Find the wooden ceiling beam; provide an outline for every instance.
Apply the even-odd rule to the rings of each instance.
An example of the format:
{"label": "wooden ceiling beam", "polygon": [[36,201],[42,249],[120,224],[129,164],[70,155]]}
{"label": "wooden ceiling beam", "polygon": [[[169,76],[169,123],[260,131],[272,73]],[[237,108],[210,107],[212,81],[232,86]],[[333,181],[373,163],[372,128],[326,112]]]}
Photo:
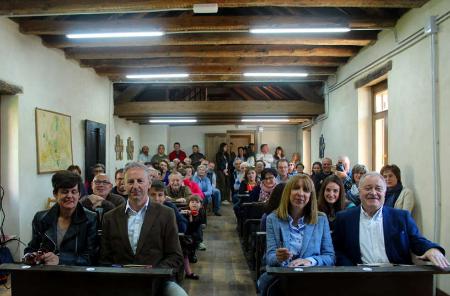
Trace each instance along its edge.
{"label": "wooden ceiling beam", "polygon": [[129,102],[131,101],[145,90],[147,86],[142,84],[131,84],[116,98],[114,102],[115,104],[119,104]]}
{"label": "wooden ceiling beam", "polygon": [[[193,5],[211,1],[199,0],[184,1],[182,0],[171,1],[127,0],[120,1],[100,0],[38,0],[2,0],[0,3],[0,15],[18,16],[33,15],[75,14],[86,13],[108,13],[141,12],[156,10],[183,9],[191,9]],[[398,8],[414,8],[422,6],[428,0],[324,0],[320,1],[302,0],[254,0],[250,1],[228,0],[212,1],[218,3],[220,8],[231,7],[260,7],[269,6],[292,7],[375,7]]]}
{"label": "wooden ceiling beam", "polygon": [[177,67],[151,67],[153,68],[146,67],[142,68],[118,67],[99,67],[95,68],[96,72],[101,75],[108,76],[124,76],[131,74],[154,74],[177,73],[189,73],[192,75],[240,75],[245,72],[305,72],[311,75],[332,75],[337,71],[336,67],[318,67],[304,66],[300,67],[296,66],[284,66],[283,68],[277,67],[263,67],[265,66],[253,67],[231,65],[213,66],[193,65],[195,66]]}
{"label": "wooden ceiling beam", "polygon": [[205,67],[210,66],[220,66],[224,65],[235,66],[274,66],[274,67],[281,66],[310,66],[333,67],[337,67],[343,64],[347,61],[347,58],[335,57],[269,57],[267,58],[167,58],[145,59],[134,59],[118,60],[114,59],[100,60],[81,60],[80,63],[82,66],[95,68],[100,67],[150,68],[155,67],[180,67],[201,65]]}
{"label": "wooden ceiling beam", "polygon": [[68,58],[79,59],[125,59],[148,58],[175,58],[179,57],[226,58],[233,58],[240,57],[244,58],[273,57],[280,57],[284,56],[291,57],[315,56],[332,57],[350,57],[356,55],[360,48],[355,46],[304,46],[294,45],[290,46],[282,45],[258,45],[254,46],[248,45],[225,45],[221,46],[207,45],[202,46],[161,46],[139,47],[121,47],[113,48],[109,47],[89,48],[66,48],[65,53]]}
{"label": "wooden ceiling beam", "polygon": [[191,16],[169,17],[139,19],[88,21],[64,21],[46,20],[15,19],[20,25],[20,29],[22,33],[38,35],[64,35],[72,33],[90,33],[95,32],[99,33],[112,32],[160,30],[167,32],[214,31],[224,31],[247,30],[260,27],[280,28],[299,27],[348,27],[354,29],[379,29],[393,27],[396,22],[394,18],[379,18],[357,17],[352,18],[340,17],[310,17],[288,16],[215,16]]}
{"label": "wooden ceiling beam", "polygon": [[165,115],[169,116],[199,114],[231,114],[260,115],[285,115],[308,116],[312,116],[320,114],[324,112],[324,105],[303,101],[264,101],[263,105],[260,101],[177,101],[175,105],[174,102],[133,102],[115,105],[114,110],[114,115],[123,116],[161,116]]}
{"label": "wooden ceiling beam", "polygon": [[291,34],[280,36],[267,35],[262,36],[246,33],[216,33],[167,35],[160,37],[133,38],[95,39],[82,40],[78,39],[69,39],[63,36],[42,35],[44,44],[49,47],[59,48],[76,47],[89,47],[148,46],[193,45],[195,46],[204,45],[268,45],[272,44],[289,45],[316,45],[314,46],[327,45],[358,46],[365,46],[375,41],[377,37],[377,31],[352,31],[347,33],[331,34]]}
{"label": "wooden ceiling beam", "polygon": [[239,87],[233,87],[232,90],[233,91],[245,100],[249,100],[250,101],[254,100],[254,98],[246,93],[245,90],[246,89],[242,89]]}

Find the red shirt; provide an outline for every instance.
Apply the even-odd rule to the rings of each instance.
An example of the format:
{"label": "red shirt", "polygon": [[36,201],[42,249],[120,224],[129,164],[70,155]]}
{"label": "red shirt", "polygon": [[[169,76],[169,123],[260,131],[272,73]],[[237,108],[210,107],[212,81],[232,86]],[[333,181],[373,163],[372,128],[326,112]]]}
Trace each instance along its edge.
{"label": "red shirt", "polygon": [[204,194],[198,184],[193,181],[192,181],[188,179],[184,179],[183,181],[184,185],[189,187],[190,188],[193,195],[199,195],[203,201],[204,197]]}
{"label": "red shirt", "polygon": [[169,154],[169,160],[172,161],[176,158],[178,158],[182,163],[186,157],[186,155],[184,151],[180,150],[178,152],[178,156],[177,153],[175,150],[173,151]]}

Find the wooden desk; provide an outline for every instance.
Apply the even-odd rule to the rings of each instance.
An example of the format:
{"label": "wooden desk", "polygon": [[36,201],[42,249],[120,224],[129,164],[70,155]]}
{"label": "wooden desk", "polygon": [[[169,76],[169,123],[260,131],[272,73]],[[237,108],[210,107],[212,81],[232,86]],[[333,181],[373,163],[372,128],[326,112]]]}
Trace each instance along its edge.
{"label": "wooden desk", "polygon": [[388,296],[394,295],[397,296],[422,296],[433,295],[433,274],[441,274],[450,273],[450,270],[444,271],[432,266],[404,266],[382,267],[370,267],[371,270],[364,270],[362,266],[357,266],[353,267],[310,267],[302,268],[304,271],[296,271],[292,268],[268,267],[267,273],[280,277],[283,295],[314,295],[329,296],[341,295],[350,296],[355,295],[373,296],[377,295]]}
{"label": "wooden desk", "polygon": [[145,268],[139,267],[135,268],[93,267],[65,266],[49,266],[41,265],[24,268],[24,264],[1,264],[0,269],[11,273],[11,290],[13,296],[32,295],[40,296],[59,295],[71,296],[88,295],[110,296],[113,295],[137,295],[141,296],[157,295],[157,290],[161,282],[168,280],[172,277],[172,269],[168,268]]}

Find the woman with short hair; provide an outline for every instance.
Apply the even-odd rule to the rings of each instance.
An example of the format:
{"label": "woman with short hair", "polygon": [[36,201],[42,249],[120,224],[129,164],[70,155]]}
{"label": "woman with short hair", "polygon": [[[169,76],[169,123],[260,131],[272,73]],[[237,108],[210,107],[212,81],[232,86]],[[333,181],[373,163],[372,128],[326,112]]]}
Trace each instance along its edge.
{"label": "woman with short hair", "polygon": [[413,191],[403,185],[401,179],[401,173],[400,169],[396,164],[382,166],[380,173],[384,178],[387,185],[387,189],[385,197],[385,201],[384,206],[392,207],[409,211],[411,214],[413,210],[415,203],[415,199]]}

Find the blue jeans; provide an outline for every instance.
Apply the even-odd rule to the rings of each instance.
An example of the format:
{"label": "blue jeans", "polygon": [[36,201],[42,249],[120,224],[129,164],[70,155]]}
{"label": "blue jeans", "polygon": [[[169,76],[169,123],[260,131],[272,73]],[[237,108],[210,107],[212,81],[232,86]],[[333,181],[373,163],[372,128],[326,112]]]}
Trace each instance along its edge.
{"label": "blue jeans", "polygon": [[216,213],[220,210],[221,202],[221,195],[220,190],[216,189],[218,188],[213,188],[212,193],[213,194],[209,196],[205,196],[204,203],[205,209],[209,203],[212,202],[213,204],[213,212]]}

